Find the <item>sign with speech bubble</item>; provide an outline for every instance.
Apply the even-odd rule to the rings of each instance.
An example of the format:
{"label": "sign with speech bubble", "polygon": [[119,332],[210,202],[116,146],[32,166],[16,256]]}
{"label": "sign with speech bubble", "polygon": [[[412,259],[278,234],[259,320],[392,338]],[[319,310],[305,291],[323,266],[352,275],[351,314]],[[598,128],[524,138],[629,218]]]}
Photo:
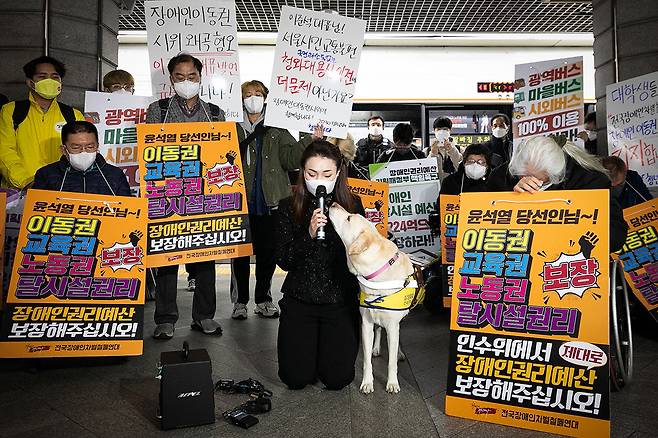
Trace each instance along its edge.
{"label": "sign with speech bubble", "polygon": [[581,190],[577,191],[550,191],[533,194],[505,193],[461,193],[454,266],[451,323],[451,340],[446,410],[449,415],[569,436],[584,437],[610,436],[609,381],[609,192],[605,190]]}

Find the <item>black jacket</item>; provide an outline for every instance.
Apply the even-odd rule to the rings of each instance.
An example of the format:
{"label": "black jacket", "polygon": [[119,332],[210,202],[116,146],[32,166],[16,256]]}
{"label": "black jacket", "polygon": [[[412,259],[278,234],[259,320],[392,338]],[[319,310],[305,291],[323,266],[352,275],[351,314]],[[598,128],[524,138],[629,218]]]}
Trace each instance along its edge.
{"label": "black jacket", "polygon": [[488,147],[492,154],[491,165],[494,169],[499,166],[510,160],[513,148],[513,144],[509,134],[502,138],[497,138],[492,136],[490,140],[482,144]]}
{"label": "black jacket", "polygon": [[635,171],[628,169],[627,174],[622,191],[618,198],[621,208],[624,209],[644,202],[653,199],[653,197],[644,183],[641,176]]}
{"label": "black jacket", "polygon": [[36,172],[32,188],[37,189],[85,193],[106,195],[131,196],[130,186],[124,172],[120,169],[106,162],[101,154],[97,154],[95,163],[86,171],[82,172],[72,168],[68,160],[64,155],[56,162],[43,167]]}
{"label": "black jacket", "polygon": [[356,154],[354,159],[354,163],[367,170],[369,165],[377,162],[377,158],[385,151],[395,146],[393,142],[382,136],[381,141],[373,141],[369,136],[359,140],[356,145],[357,149]]}
{"label": "black jacket", "polygon": [[407,148],[400,148],[398,147],[390,149],[386,151],[380,155],[376,162],[383,163],[419,159],[423,159],[427,157],[423,152],[417,149],[413,146]]}
{"label": "black jacket", "polygon": [[[588,170],[582,167],[571,157],[567,156],[566,170],[563,182],[557,185],[552,185],[546,190],[567,190],[610,189],[611,185],[610,179],[604,174],[596,171]],[[624,219],[622,210],[615,197],[610,194],[610,251],[615,252],[622,248],[625,243],[628,227]],[[508,170],[508,162],[492,171],[487,186],[489,192],[511,191],[520,179],[511,175]]]}
{"label": "black jacket", "polygon": [[[276,259],[279,267],[288,272],[281,288],[281,292],[308,304],[333,304],[337,303],[356,304],[358,297],[359,286],[355,276],[349,272],[346,259],[346,250],[330,221],[324,227],[326,236],[324,242],[311,238],[308,230],[312,213],[317,207],[317,200],[312,198],[307,209],[303,223],[299,225],[293,217],[292,196],[280,201],[278,211],[278,221]],[[365,214],[359,197],[355,197],[356,213]]]}

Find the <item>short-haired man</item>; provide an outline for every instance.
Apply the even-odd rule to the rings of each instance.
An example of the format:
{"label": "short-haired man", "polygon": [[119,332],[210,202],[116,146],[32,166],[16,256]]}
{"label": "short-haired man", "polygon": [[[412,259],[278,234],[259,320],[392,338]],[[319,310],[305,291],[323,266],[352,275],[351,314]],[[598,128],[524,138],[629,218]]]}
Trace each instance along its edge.
{"label": "short-haired man", "polygon": [[47,190],[86,193],[120,196],[131,196],[130,186],[124,173],[121,169],[106,162],[102,155],[98,153],[98,133],[94,124],[86,121],[74,121],[63,126],[61,136],[61,156],[59,161],[45,166],[36,171],[32,188]]}
{"label": "short-haired man", "polygon": [[[202,68],[201,62],[196,58],[188,54],[182,54],[172,58],[167,65],[171,82],[176,94],[169,98],[161,99],[151,104],[147,111],[146,123],[171,123],[194,122],[225,121],[225,113],[215,105],[202,101],[199,96]],[[222,328],[214,319],[216,310],[215,261],[210,261],[187,264],[189,275],[195,280],[192,313],[192,328],[208,335],[222,335]],[[156,325],[153,337],[157,339],[170,339],[174,336],[175,324],[179,317],[177,305],[177,287],[178,265],[158,267],[156,279],[157,288],[154,318]]]}
{"label": "short-haired man", "polygon": [[638,172],[629,169],[624,161],[620,158],[616,156],[608,156],[602,160],[602,164],[608,171],[612,182],[611,191],[611,195],[617,198],[622,209],[630,207],[644,202],[653,199],[653,197]]}
{"label": "short-haired man", "polygon": [[451,136],[452,122],[448,117],[440,116],[433,121],[433,128],[435,140],[425,152],[428,156],[437,158],[438,163],[439,177],[441,182],[449,175],[456,172],[462,160],[462,155],[459,150],[455,145]]}
{"label": "short-haired man", "polygon": [[108,93],[129,94],[134,94],[135,82],[133,76],[125,70],[118,69],[108,72],[103,78],[103,91]]}
{"label": "short-haired man", "polygon": [[376,162],[381,163],[387,163],[393,161],[400,161],[426,158],[426,155],[412,144],[414,139],[414,132],[412,126],[407,123],[398,123],[393,130],[393,140],[395,144],[394,147],[383,152],[378,158]]}
{"label": "short-haired man", "polygon": [[359,140],[356,145],[357,149],[353,163],[364,169],[367,174],[369,165],[375,163],[382,153],[394,147],[394,143],[383,135],[384,133],[385,122],[382,116],[374,115],[368,119],[368,136]]}
{"label": "short-haired man", "polygon": [[3,186],[22,189],[33,182],[35,172],[42,167],[58,160],[60,156],[60,135],[62,127],[65,123],[85,119],[81,112],[56,100],[62,89],[62,81],[66,73],[65,65],[52,57],[42,56],[27,63],[23,68],[29,93],[28,99],[5,104],[0,111],[0,171],[3,177]]}

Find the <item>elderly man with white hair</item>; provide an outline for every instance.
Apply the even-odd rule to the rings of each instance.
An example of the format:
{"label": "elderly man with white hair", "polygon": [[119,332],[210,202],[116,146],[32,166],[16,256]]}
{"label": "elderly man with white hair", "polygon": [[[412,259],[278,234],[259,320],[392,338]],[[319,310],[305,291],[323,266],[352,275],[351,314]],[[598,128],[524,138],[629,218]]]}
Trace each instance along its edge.
{"label": "elderly man with white hair", "polygon": [[[511,191],[533,193],[546,190],[568,190],[611,189],[611,181],[607,171],[598,159],[573,143],[567,141],[561,145],[552,137],[537,136],[528,139],[515,148],[511,160],[495,169],[491,174],[487,187],[489,191]],[[610,252],[621,249],[626,239],[628,227],[624,220],[622,211],[614,196],[610,196]]]}

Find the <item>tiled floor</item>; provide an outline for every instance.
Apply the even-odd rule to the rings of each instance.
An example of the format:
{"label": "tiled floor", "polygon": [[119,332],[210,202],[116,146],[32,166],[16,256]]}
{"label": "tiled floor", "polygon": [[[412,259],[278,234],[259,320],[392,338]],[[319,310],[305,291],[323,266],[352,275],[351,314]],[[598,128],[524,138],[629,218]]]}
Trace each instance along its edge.
{"label": "tiled floor", "polygon": [[[375,358],[375,393],[367,396],[359,393],[361,358],[357,362],[357,377],[350,387],[336,392],[324,390],[319,384],[300,391],[288,391],[277,378],[276,337],[278,321],[258,318],[252,313],[247,321],[230,320],[231,305],[227,294],[229,278],[224,264],[218,267],[219,319],[224,328],[224,335],[216,339],[189,330],[191,294],[184,290],[184,277],[180,277],[179,303],[181,314],[174,340],[163,342],[145,338],[144,356],[130,359],[70,360],[43,360],[38,363],[6,360],[0,362],[0,437],[147,437],[154,436],[183,437],[227,437],[250,436],[291,437],[508,437],[546,437],[550,435],[445,416],[443,412],[446,384],[449,325],[447,315],[433,317],[422,308],[406,317],[401,330],[402,346],[409,360],[400,364],[399,375],[402,391],[395,396],[384,391],[386,372],[385,358]],[[163,432],[159,430],[155,414],[159,382],[154,378],[155,366],[161,351],[178,349],[185,339],[194,348],[206,348],[212,358],[213,379],[226,378],[241,379],[252,377],[261,381],[274,392],[272,412],[259,416],[260,423],[246,432],[221,420],[221,412],[242,403],[245,396],[217,393],[215,398],[218,421],[213,425]],[[622,392],[612,394],[612,437],[658,437],[658,416],[653,412],[658,400],[658,325],[645,324],[636,336],[636,377],[633,385]],[[153,303],[146,303],[146,336],[152,332]],[[284,275],[276,274],[274,288],[278,290]]]}

